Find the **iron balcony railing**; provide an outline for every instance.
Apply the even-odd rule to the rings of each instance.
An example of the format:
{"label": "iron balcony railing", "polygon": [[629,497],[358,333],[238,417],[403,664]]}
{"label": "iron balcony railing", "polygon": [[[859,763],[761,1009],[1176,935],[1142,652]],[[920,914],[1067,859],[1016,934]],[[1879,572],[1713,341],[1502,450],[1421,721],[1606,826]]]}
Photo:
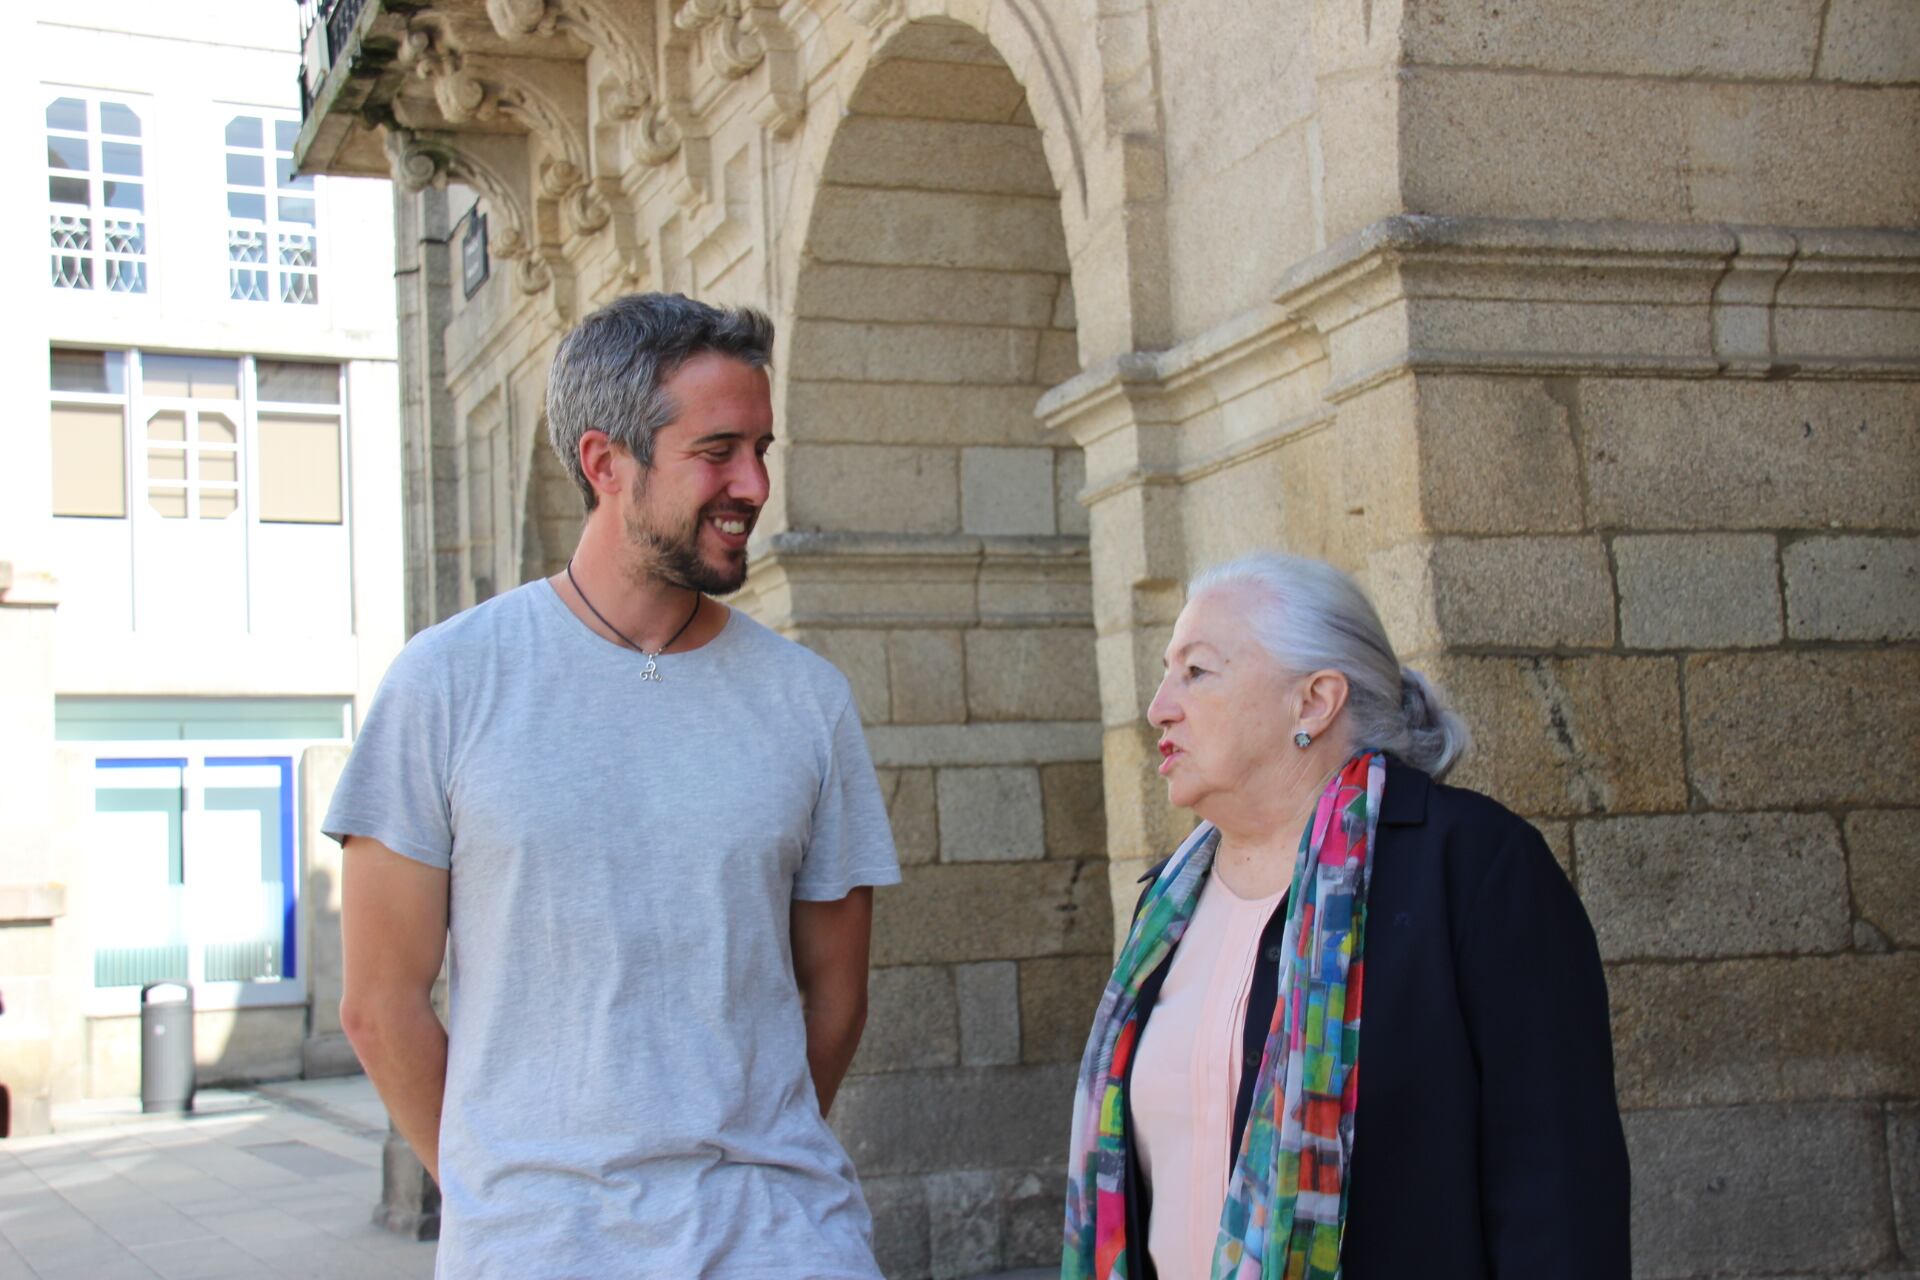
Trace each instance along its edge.
{"label": "iron balcony railing", "polygon": [[301,29],[302,57],[298,75],[303,120],[309,114],[313,102],[332,67],[337,61],[364,7],[366,0],[298,0]]}

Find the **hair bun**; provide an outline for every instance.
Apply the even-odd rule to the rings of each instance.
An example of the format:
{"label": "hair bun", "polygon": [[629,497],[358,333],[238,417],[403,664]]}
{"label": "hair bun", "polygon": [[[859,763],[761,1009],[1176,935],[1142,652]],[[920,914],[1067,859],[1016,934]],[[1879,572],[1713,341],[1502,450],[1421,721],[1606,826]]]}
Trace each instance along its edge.
{"label": "hair bun", "polygon": [[1402,690],[1401,706],[1407,730],[1414,747],[1413,759],[1435,777],[1443,776],[1468,748],[1472,737],[1464,720],[1451,708],[1443,694],[1424,674],[1410,667],[1401,667]]}

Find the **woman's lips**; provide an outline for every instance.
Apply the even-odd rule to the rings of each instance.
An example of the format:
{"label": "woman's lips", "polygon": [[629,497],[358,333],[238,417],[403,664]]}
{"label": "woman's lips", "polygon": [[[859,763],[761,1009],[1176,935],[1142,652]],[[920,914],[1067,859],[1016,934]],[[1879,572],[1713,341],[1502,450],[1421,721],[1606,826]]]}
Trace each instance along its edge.
{"label": "woman's lips", "polygon": [[1185,752],[1170,742],[1163,740],[1157,745],[1163,760],[1158,768],[1158,773],[1162,776],[1167,775],[1174,764]]}

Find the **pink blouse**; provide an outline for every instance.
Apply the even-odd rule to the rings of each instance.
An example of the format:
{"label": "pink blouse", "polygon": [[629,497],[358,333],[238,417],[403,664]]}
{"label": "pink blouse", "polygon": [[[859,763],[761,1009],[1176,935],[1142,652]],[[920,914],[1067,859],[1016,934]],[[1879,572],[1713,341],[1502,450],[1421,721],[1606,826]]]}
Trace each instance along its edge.
{"label": "pink blouse", "polygon": [[1234,1107],[1241,1081],[1244,1022],[1262,934],[1286,889],[1259,900],[1240,899],[1214,875],[1209,877],[1146,1026],[1131,1075],[1130,1104],[1139,1159],[1153,1196],[1146,1246],[1163,1280],[1206,1280],[1210,1269],[1235,1154],[1231,1149]]}

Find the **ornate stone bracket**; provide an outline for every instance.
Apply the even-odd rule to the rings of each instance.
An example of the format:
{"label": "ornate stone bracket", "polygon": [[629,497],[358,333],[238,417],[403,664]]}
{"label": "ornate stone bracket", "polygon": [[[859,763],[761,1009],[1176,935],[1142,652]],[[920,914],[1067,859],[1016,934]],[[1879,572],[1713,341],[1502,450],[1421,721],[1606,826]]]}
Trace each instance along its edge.
{"label": "ornate stone bracket", "polygon": [[570,318],[573,305],[570,268],[555,246],[541,244],[529,235],[530,215],[526,193],[531,185],[526,139],[508,134],[453,134],[416,132],[395,121],[381,126],[394,182],[412,193],[456,179],[473,187],[486,198],[498,224],[489,234],[489,249],[494,258],[513,263],[515,284],[527,295],[547,294],[556,319],[563,322]]}
{"label": "ornate stone bracket", "polygon": [[741,80],[758,71],[764,75],[762,94],[754,108],[755,118],[776,136],[790,136],[805,114],[804,82],[799,64],[797,43],[778,15],[778,0],[684,0],[673,19],[674,29],[694,38],[703,49],[710,69],[723,80]]}
{"label": "ornate stone bracket", "polygon": [[[564,238],[553,214],[562,212],[575,234],[591,234],[606,225],[612,214],[602,195],[590,183],[585,127],[586,114],[576,77],[564,66],[543,75],[544,67],[527,59],[514,62],[467,53],[451,43],[444,18],[429,14],[412,17],[396,61],[415,76],[430,83],[440,116],[450,125],[487,125],[497,121],[519,126],[540,142],[542,153],[535,168],[536,184],[530,188],[534,220],[522,228],[541,241]],[[402,122],[427,126],[429,121]]]}

